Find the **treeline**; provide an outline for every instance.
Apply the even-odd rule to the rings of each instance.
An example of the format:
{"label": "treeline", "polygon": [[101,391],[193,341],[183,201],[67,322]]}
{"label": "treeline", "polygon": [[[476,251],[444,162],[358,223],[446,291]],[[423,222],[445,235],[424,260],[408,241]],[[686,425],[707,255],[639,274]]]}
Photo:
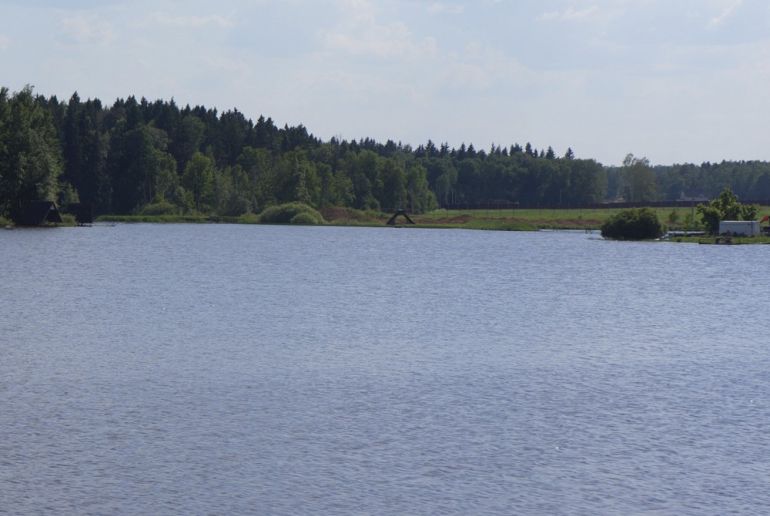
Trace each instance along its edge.
{"label": "treeline", "polygon": [[628,155],[622,167],[607,167],[606,172],[608,179],[607,199],[621,199],[637,202],[651,201],[706,200],[717,197],[726,187],[743,200],[769,202],[770,198],[770,163],[763,161],[723,161],[719,163],[705,162],[699,165],[691,164],[679,164],[651,167],[646,159]]}
{"label": "treeline", "polygon": [[172,101],[149,101],[128,96],[105,108],[99,100],[83,100],[75,93],[67,102],[36,95],[28,88],[17,93],[0,89],[0,210],[7,215],[20,200],[54,199],[65,205],[76,201],[92,205],[96,214],[194,212],[233,215],[264,210],[267,206],[299,200],[318,208],[333,206],[389,211],[401,208],[417,213],[454,203],[480,203],[486,201],[564,203],[577,204],[602,200],[606,188],[603,168],[593,160],[576,160],[570,150],[564,158],[557,158],[552,149],[538,151],[530,146],[492,147],[488,152],[463,145],[455,149],[429,142],[416,148],[391,141],[380,143],[370,139],[349,141],[333,138],[325,143],[311,134],[302,126],[278,128],[270,118],[260,117],[255,123],[236,110],[221,113],[201,106],[180,108]]}
{"label": "treeline", "polygon": [[387,211],[403,208],[416,213],[456,204],[517,203],[522,206],[579,206],[617,198],[633,201],[675,199],[685,195],[712,196],[726,186],[747,199],[766,191],[770,198],[770,164],[753,162],[651,167],[647,161],[629,155],[623,167],[607,168],[590,159],[576,159],[571,149],[559,157],[552,148],[537,150],[530,145],[493,146],[488,150],[478,150],[471,145],[452,148],[430,142],[415,148],[391,141],[383,143],[369,139],[320,141],[302,125],[278,127],[271,119],[260,116],[255,123],[236,110],[221,112],[201,106],[178,107],[174,101],[153,101],[128,97],[105,107],[98,99],[82,100],[76,93],[67,101],[36,95],[29,87],[15,93],[0,88],[0,215],[9,216],[25,200],[50,199],[64,205],[79,202],[91,205],[96,214],[214,213],[228,216],[260,211],[271,205],[299,201],[318,208],[335,206]]}
{"label": "treeline", "polygon": [[732,162],[724,161],[720,163],[713,163],[705,162],[699,166],[688,164],[655,167],[656,180],[659,185],[660,195],[665,199],[669,198],[675,199],[678,194],[694,197],[699,196],[709,199],[717,197],[726,187],[733,191],[740,199],[748,201],[770,201],[770,163],[763,161],[748,161]]}

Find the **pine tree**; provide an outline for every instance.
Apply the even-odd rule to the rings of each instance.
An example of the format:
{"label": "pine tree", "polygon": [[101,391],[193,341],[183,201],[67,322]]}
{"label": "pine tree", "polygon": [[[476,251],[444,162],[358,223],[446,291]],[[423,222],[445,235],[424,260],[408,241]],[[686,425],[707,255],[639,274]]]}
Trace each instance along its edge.
{"label": "pine tree", "polygon": [[525,154],[529,156],[536,157],[537,154],[535,150],[534,151],[532,145],[528,142],[527,142],[524,149]]}

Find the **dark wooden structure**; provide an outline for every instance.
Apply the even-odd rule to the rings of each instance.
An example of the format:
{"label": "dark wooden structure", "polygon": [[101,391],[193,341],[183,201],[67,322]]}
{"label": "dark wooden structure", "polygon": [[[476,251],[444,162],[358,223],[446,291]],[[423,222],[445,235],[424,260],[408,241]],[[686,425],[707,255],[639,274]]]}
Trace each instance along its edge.
{"label": "dark wooden structure", "polygon": [[17,212],[13,218],[15,223],[20,226],[40,226],[49,223],[62,223],[63,221],[60,213],[55,203],[51,201],[30,201],[21,204]]}
{"label": "dark wooden structure", "polygon": [[93,223],[93,209],[91,204],[83,203],[71,203],[64,207],[64,211],[75,216],[77,224],[89,224]]}
{"label": "dark wooden structure", "polygon": [[397,210],[393,216],[388,220],[386,224],[392,226],[396,226],[396,221],[399,216],[403,216],[409,224],[416,224],[408,215],[405,210]]}

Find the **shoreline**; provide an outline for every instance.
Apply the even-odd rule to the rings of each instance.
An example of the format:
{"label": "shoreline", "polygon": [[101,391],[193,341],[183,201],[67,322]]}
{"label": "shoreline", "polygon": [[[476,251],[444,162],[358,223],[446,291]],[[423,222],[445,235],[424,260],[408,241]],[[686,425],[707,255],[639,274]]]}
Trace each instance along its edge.
{"label": "shoreline", "polygon": [[[446,228],[513,231],[562,230],[599,230],[606,219],[621,210],[616,208],[598,209],[574,209],[519,209],[497,210],[449,210],[441,209],[421,214],[409,214],[416,224],[398,224],[398,226],[438,229]],[[96,218],[96,222],[149,223],[223,223],[260,224],[259,215],[249,214],[239,216],[187,215],[103,215]],[[323,208],[319,210],[324,219],[324,225],[337,226],[353,226],[384,227],[392,214],[381,212],[357,210],[349,208]],[[673,210],[669,208],[654,208],[660,219],[666,221]],[[675,208],[677,220],[684,220],[686,212],[690,212],[690,208]],[[667,224],[673,228],[688,229],[684,226]]]}
{"label": "shoreline", "polygon": [[[410,215],[416,224],[398,224],[394,226],[428,229],[462,229],[492,231],[536,231],[551,230],[598,231],[605,220],[622,209],[616,208],[600,209],[519,209],[497,210],[449,210],[441,209],[422,214]],[[103,215],[96,218],[94,223],[210,224],[263,224],[257,214],[247,214],[239,216],[230,216],[187,214],[168,214],[164,215]],[[324,208],[318,211],[324,216],[322,226],[355,227],[395,227],[385,225],[391,214],[381,212],[357,210],[349,208]],[[692,223],[692,210],[688,208],[651,208],[670,231],[681,231],[697,229]],[[726,245],[770,244],[770,236],[735,238],[729,243],[716,241],[716,236],[677,236],[659,239],[666,242]],[[760,216],[766,213],[770,214],[770,207],[764,205],[760,210]],[[7,220],[3,227],[10,229],[15,227]],[[58,227],[75,226],[68,222]]]}

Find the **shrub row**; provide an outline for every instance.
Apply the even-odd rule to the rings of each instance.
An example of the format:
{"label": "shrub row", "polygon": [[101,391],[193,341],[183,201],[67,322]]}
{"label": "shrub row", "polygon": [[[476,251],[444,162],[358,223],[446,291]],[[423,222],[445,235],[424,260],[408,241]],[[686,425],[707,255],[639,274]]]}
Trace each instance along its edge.
{"label": "shrub row", "polygon": [[268,207],[259,216],[259,222],[267,224],[283,224],[288,223],[292,224],[313,225],[323,224],[325,221],[319,212],[313,208],[303,203],[295,202]]}

